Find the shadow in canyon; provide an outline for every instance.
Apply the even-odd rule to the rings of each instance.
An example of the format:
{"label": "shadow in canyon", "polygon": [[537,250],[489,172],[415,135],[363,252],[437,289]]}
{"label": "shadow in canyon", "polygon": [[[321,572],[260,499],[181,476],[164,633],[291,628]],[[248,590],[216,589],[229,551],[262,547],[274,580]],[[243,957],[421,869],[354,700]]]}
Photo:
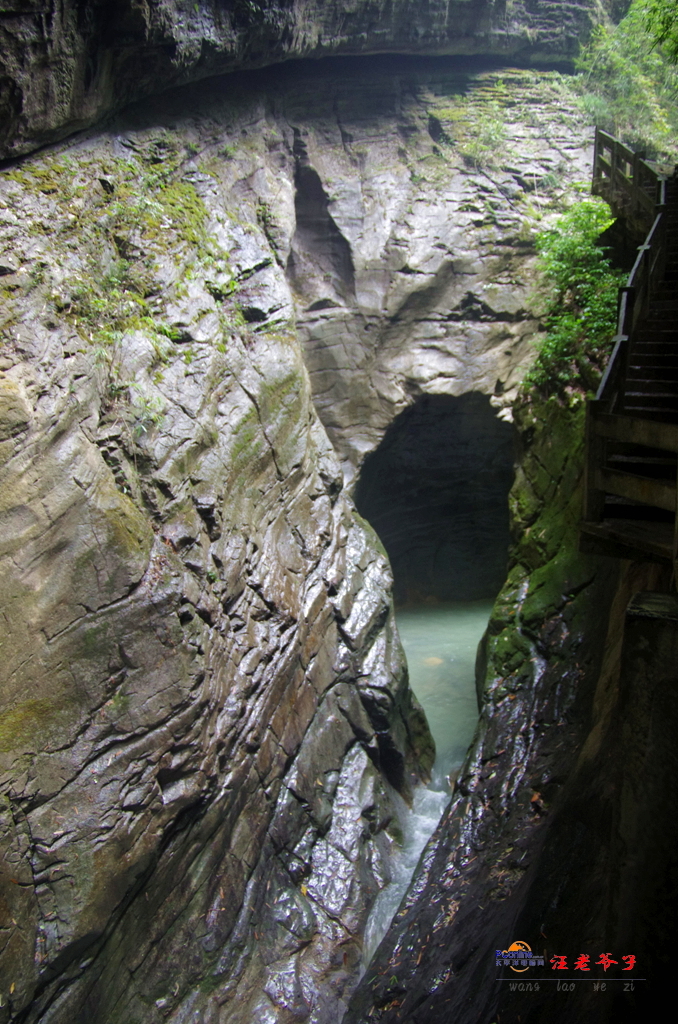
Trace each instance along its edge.
{"label": "shadow in canyon", "polygon": [[473,392],[461,396],[425,395],[400,414],[391,425],[377,450],[365,459],[354,494],[358,512],[372,524],[386,548],[393,569],[395,601],[399,604],[433,598],[440,601],[468,601],[496,595],[505,580],[509,535],[508,492],[513,480],[513,425],[498,419],[487,395]]}

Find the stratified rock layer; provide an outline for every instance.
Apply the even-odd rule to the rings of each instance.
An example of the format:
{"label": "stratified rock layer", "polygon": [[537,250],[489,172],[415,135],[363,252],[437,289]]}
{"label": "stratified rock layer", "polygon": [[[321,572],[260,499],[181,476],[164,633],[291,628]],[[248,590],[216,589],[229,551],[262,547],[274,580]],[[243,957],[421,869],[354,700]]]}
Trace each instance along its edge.
{"label": "stratified rock layer", "polygon": [[284,257],[298,306],[297,321],[319,415],[341,460],[346,479],[352,480],[365,455],[375,449],[394,418],[423,394],[459,396],[474,392],[489,396],[498,413],[510,417],[510,407],[540,337],[532,242],[537,225],[560,208],[573,183],[588,177],[591,158],[589,134],[566,79],[550,73],[486,68],[476,62],[434,62],[429,65],[385,59],[357,77],[357,62],[340,62],[346,76],[340,82],[301,72],[302,93],[290,90],[283,109],[294,130],[296,230]]}
{"label": "stratified rock layer", "polygon": [[256,67],[294,57],[321,57],[329,54],[379,52],[517,55],[535,60],[571,59],[607,4],[598,0],[571,0],[566,5],[552,0],[427,0],[359,0],[331,4],[318,0],[202,0],[196,3],[179,0],[120,0],[115,5],[99,0],[36,3],[16,0],[4,4],[0,19],[0,157],[18,154],[95,122],[102,115],[140,97],[177,84],[242,67]]}
{"label": "stratified rock layer", "polygon": [[[234,203],[218,177],[199,171],[190,154],[191,133],[155,129],[96,139],[8,173],[1,188],[6,263],[1,373],[3,685],[0,723],[3,944],[0,1020],[107,1020],[286,1020],[301,1007],[311,1020],[339,1020],[342,994],[360,956],[360,935],[370,901],[388,877],[389,782],[403,793],[433,759],[427,727],[411,695],[390,609],[388,565],[368,530],[351,516],[336,460],[312,406],[306,371],[291,326],[290,291],[257,218],[257,193],[246,189]],[[245,297],[260,289],[274,318],[260,332],[247,328]],[[239,306],[229,299],[240,280]]]}
{"label": "stratified rock layer", "polygon": [[[0,725],[3,931],[0,1020],[247,1023],[308,1019],[323,1024],[339,1021],[355,979],[363,924],[372,897],[388,878],[390,784],[403,793],[432,760],[427,728],[410,695],[391,615],[387,560],[343,492],[343,474],[313,405],[336,440],[348,476],[416,394],[480,392],[504,407],[530,357],[539,320],[529,312],[530,232],[536,216],[553,209],[587,157],[588,135],[559,76],[526,72],[373,71],[362,89],[338,64],[331,73],[250,76],[184,90],[75,143],[4,171],[0,201],[1,383],[3,681]],[[342,400],[360,382],[362,351],[379,369],[384,398],[368,373],[354,404]],[[506,137],[508,121],[518,141],[495,159],[492,140]],[[560,95],[558,118],[547,116],[546,100]],[[343,363],[347,335],[356,361]]]}

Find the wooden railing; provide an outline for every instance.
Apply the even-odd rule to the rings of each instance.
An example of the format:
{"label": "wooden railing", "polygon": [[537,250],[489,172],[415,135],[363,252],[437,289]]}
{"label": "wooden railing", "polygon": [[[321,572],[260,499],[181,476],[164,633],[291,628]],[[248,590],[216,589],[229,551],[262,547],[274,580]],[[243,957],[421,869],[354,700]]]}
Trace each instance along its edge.
{"label": "wooden railing", "polygon": [[609,202],[615,213],[626,221],[631,217],[635,224],[644,223],[650,228],[625,285],[619,290],[617,331],[613,339],[614,347],[595,399],[604,403],[608,412],[613,411],[619,404],[628,366],[629,340],[639,322],[647,315],[650,299],[663,277],[665,264],[666,202],[666,180],[644,161],[641,155],[633,152],[603,131],[596,129],[592,191]]}
{"label": "wooden railing", "polygon": [[[604,132],[596,130],[593,191],[608,201],[630,235],[638,237],[640,226],[647,233],[626,283],[619,291],[617,331],[613,350],[595,399],[587,403],[585,497],[583,530],[585,550],[668,559],[678,566],[678,484],[672,467],[678,455],[678,425],[623,413],[632,341],[639,327],[648,316],[651,298],[658,293],[666,268],[667,235],[666,180],[639,156]],[[612,500],[653,507],[675,515],[673,526],[659,521],[647,527],[605,519],[606,496],[613,496]],[[652,463],[667,462],[667,475],[660,479],[637,469],[646,452],[653,452]]]}
{"label": "wooden railing", "polygon": [[645,159],[643,153],[635,153],[623,144],[600,129],[596,129],[594,148],[594,162],[592,192],[603,197],[612,207],[616,215],[624,218],[629,229],[638,231],[640,237],[646,235],[657,213],[657,207],[665,204],[665,180]]}
{"label": "wooden railing", "polygon": [[664,272],[666,246],[665,245],[666,215],[663,209],[656,216],[645,242],[639,249],[637,258],[625,285],[619,289],[617,330],[613,339],[614,347],[601,381],[595,400],[604,403],[607,411],[614,411],[621,403],[628,366],[631,337],[639,322],[647,316],[651,296],[656,291]]}

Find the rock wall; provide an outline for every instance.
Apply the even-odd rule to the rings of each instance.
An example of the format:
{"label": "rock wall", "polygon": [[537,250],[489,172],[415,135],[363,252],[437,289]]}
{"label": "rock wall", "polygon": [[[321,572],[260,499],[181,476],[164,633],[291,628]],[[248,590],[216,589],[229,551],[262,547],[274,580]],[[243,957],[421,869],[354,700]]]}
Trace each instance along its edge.
{"label": "rock wall", "polygon": [[[390,609],[388,566],[373,537],[352,515],[336,460],[313,408],[307,375],[294,334],[290,291],[258,216],[260,194],[215,151],[227,146],[225,129],[204,118],[200,127],[121,129],[8,171],[2,181],[3,344],[1,356],[3,684],[0,729],[2,768],[2,956],[0,1020],[105,1020],[287,1020],[303,1007],[312,1020],[339,1020],[344,989],[360,957],[360,934],[370,900],[388,877],[390,783],[406,795],[412,780],[429,769],[433,752],[424,719],[410,693]],[[274,173],[258,167],[259,144],[287,162],[274,126],[248,156],[255,177]],[[270,312],[256,330],[248,327],[248,303],[263,292]],[[200,171],[194,155],[212,147],[210,167]]]}
{"label": "rock wall", "polygon": [[[393,419],[423,394],[460,396],[472,392],[488,395],[499,414],[511,419],[510,407],[539,337],[532,240],[538,225],[561,207],[574,182],[587,180],[591,160],[590,135],[566,79],[552,73],[483,68],[482,64],[442,62],[424,67],[393,60],[355,78],[356,64],[347,63],[344,81],[304,77],[303,113],[297,93],[289,99],[288,118],[295,126],[295,157],[303,176],[296,194],[296,221],[299,226],[309,201],[305,185],[312,170],[324,186],[324,206],[316,208],[314,232],[296,227],[287,262],[298,305],[297,322],[319,414],[341,459],[346,480],[352,480],[365,455],[376,448]],[[347,241],[351,265],[337,254],[336,231]]]}
{"label": "rock wall", "polygon": [[[400,61],[347,80],[348,63],[311,71],[275,71],[192,87],[131,111],[106,129],[3,170],[0,200],[1,381],[3,669],[0,745],[2,760],[2,978],[0,1020],[160,1022],[338,1021],[355,980],[362,928],[371,898],[388,877],[390,785],[403,792],[430,767],[432,751],[425,722],[410,695],[391,615],[387,563],[372,534],[354,516],[337,459],[314,408],[337,444],[347,476],[416,394],[479,391],[505,407],[530,356],[539,320],[529,312],[530,232],[585,168],[590,138],[560,77],[544,73],[406,67]],[[500,162],[492,153],[508,123],[519,144]],[[546,105],[559,96],[555,120]]]}
{"label": "rock wall", "polygon": [[[520,938],[549,960],[557,954],[599,953],[613,949],[620,954],[650,948],[653,930],[639,913],[629,886],[620,896],[619,872],[643,874],[636,854],[615,831],[619,815],[630,833],[645,807],[629,798],[630,774],[619,758],[620,738],[649,754],[647,731],[651,728],[649,707],[631,724],[620,717],[620,674],[624,613],[630,597],[641,590],[669,589],[670,568],[579,554],[578,527],[581,512],[584,427],[584,397],[574,394],[568,404],[555,399],[520,404],[516,420],[522,450],[511,500],[514,537],[508,579],[497,600],[477,661],[480,725],[455,785],[455,796],[422,857],[416,877],[345,1016],[345,1024],[368,1024],[373,1021],[424,1024],[441,1018],[472,1024],[478,1021],[636,1021],[645,996],[611,984],[603,994],[583,985],[571,999],[547,983],[530,992],[512,990],[495,966],[495,951]],[[643,959],[643,971],[661,984],[661,969],[652,953]],[[655,907],[662,901],[653,881],[644,876]],[[619,775],[624,774],[627,791],[620,801]],[[630,739],[638,726],[639,742]]]}
{"label": "rock wall", "polygon": [[620,6],[616,0],[573,0],[565,5],[549,0],[380,0],[352,0],[348,3],[328,4],[320,0],[174,0],[119,0],[114,6],[104,0],[69,0],[40,2],[9,0],[0,11],[0,157],[19,154],[96,122],[102,115],[134,100],[177,84],[244,67],[255,67],[288,59],[346,53],[379,52],[513,55],[523,60],[570,60],[576,53],[578,44],[605,9]]}

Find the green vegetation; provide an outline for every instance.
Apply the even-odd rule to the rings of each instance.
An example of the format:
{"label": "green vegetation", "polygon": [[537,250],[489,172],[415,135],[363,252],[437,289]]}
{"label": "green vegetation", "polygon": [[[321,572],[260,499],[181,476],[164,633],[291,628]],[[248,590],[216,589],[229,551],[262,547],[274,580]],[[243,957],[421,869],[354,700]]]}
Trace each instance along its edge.
{"label": "green vegetation", "polygon": [[131,384],[134,395],[132,408],[133,416],[133,432],[135,437],[139,437],[161,423],[164,417],[165,404],[159,395],[147,396],[138,384]]}
{"label": "green vegetation", "polygon": [[[536,393],[524,394],[514,406],[515,423],[523,451],[509,499],[515,542],[511,549],[508,578],[495,603],[486,640],[485,699],[496,703],[512,699],[518,691],[535,687],[534,646],[547,650],[549,661],[572,665],[572,649],[566,637],[580,635],[598,612],[605,582],[604,575],[591,585],[595,572],[595,558],[578,552],[583,483],[585,402],[579,394],[566,404],[555,395],[545,399]],[[567,624],[561,639],[554,641],[553,622],[562,620]]]}
{"label": "green vegetation", "polygon": [[644,0],[644,10],[647,30],[657,44],[662,45],[667,58],[674,64],[678,64],[678,3],[674,0]]}
{"label": "green vegetation", "polygon": [[[52,324],[65,319],[84,343],[79,351],[91,350],[104,414],[125,427],[126,444],[140,440],[163,420],[164,402],[160,396],[142,392],[126,368],[126,347],[134,334],[143,335],[154,351],[148,370],[155,386],[163,381],[163,370],[179,352],[188,367],[195,355],[181,331],[165,320],[157,297],[168,290],[178,298],[186,294],[191,279],[203,280],[207,272],[220,282],[219,299],[224,301],[223,321],[240,325],[245,319],[230,299],[236,288],[225,253],[208,231],[208,212],[185,167],[197,148],[174,133],[159,129],[131,143],[125,156],[103,151],[77,161],[59,153],[11,168],[3,175],[11,183],[7,194],[30,212],[26,232],[49,237],[50,247],[64,256],[70,274],[54,273],[48,261],[35,261],[29,272],[2,280],[5,313],[0,324],[5,338],[13,323],[21,319],[25,293],[35,290]],[[176,268],[175,280],[167,282],[168,261]],[[230,335],[225,332],[218,345],[225,352]]]}
{"label": "green vegetation", "polygon": [[[461,95],[457,97],[446,97],[445,102],[432,105],[429,117],[429,132],[439,145],[457,150],[468,167],[479,169],[496,165],[509,134],[505,110],[498,100],[482,97],[481,102],[473,102]],[[501,98],[504,83],[500,82],[490,91]]]}
{"label": "green vegetation", "polygon": [[119,690],[107,703],[106,706],[115,715],[121,715],[125,713],[129,710],[130,700],[130,695],[123,690]]}
{"label": "green vegetation", "polygon": [[492,102],[483,110],[478,112],[466,136],[461,143],[459,149],[463,159],[470,166],[481,168],[494,165],[502,151],[507,139],[506,115],[498,103]]}
{"label": "green vegetation", "polygon": [[547,299],[543,313],[547,335],[537,359],[525,378],[524,387],[534,387],[542,396],[557,395],[563,396],[569,391],[587,391],[595,388],[609,353],[609,344],[616,324],[617,296],[622,274],[614,270],[596,239],[614,222],[606,202],[594,197],[586,197],[577,202],[550,227],[537,235],[538,266]]}
{"label": "green vegetation", "polygon": [[81,269],[64,285],[47,296],[57,313],[69,319],[83,339],[96,346],[99,363],[115,364],[114,352],[125,333],[142,329],[153,339],[160,362],[166,362],[172,345],[178,339],[172,327],[156,321],[151,300],[157,291],[156,268],[159,260],[169,248],[187,271],[193,262],[214,260],[212,240],[207,231],[207,210],[192,184],[182,177],[182,168],[191,147],[184,148],[171,133],[160,131],[128,158],[110,157],[76,166],[67,156],[48,157],[40,164],[12,169],[7,176],[29,194],[59,195],[60,210],[67,210],[66,218],[35,220],[31,230],[58,237],[59,242],[65,249],[77,249]]}
{"label": "green vegetation", "polygon": [[674,66],[678,55],[678,28],[676,24],[676,4],[661,0],[634,0],[625,18],[616,26],[605,24],[598,27],[588,45],[584,47],[577,61],[579,87],[583,112],[598,126],[620,138],[630,146],[647,150],[649,157],[678,159],[678,69]]}

